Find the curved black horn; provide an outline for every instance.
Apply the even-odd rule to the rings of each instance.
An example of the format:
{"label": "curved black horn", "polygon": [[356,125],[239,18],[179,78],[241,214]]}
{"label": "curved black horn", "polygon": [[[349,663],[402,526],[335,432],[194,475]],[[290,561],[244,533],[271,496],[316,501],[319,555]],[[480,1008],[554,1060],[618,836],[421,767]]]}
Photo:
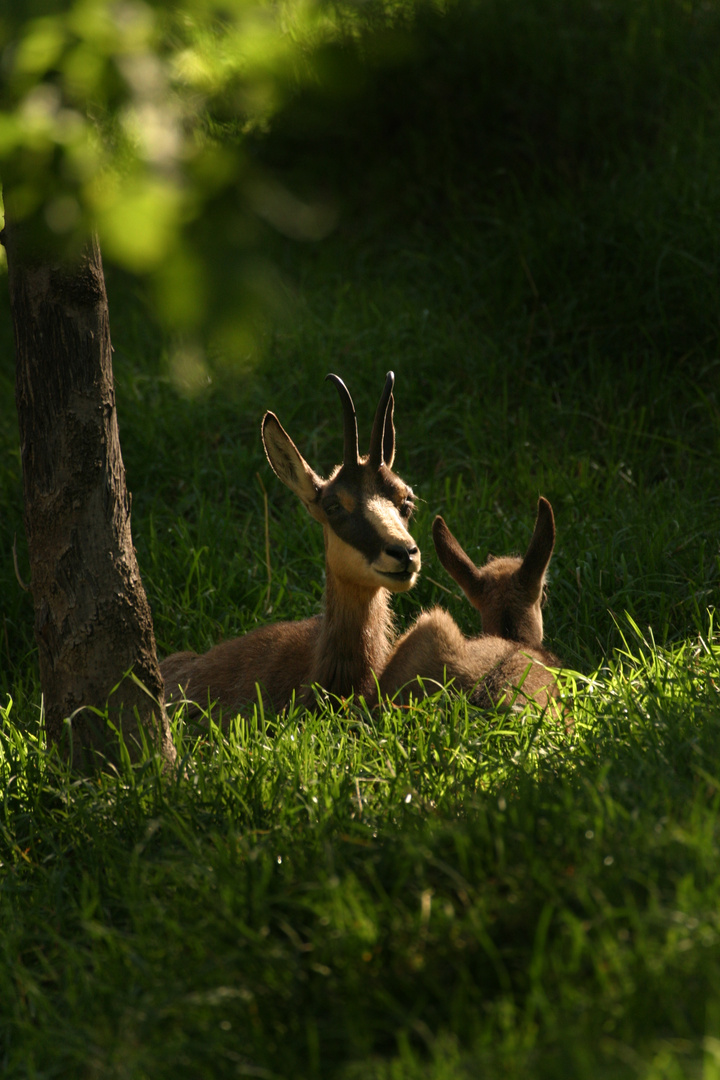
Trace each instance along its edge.
{"label": "curved black horn", "polygon": [[378,470],[383,461],[385,427],[394,384],[394,374],[391,370],[387,375],[382,395],[376,411],[371,434],[369,456],[370,467]]}
{"label": "curved black horn", "polygon": [[341,378],[330,372],[326,377],[326,381],[332,381],[336,385],[341,401],[343,412],[343,424],[344,438],[343,461],[344,465],[352,464],[356,465],[359,461],[358,446],[358,433],[355,409],[349,391]]}

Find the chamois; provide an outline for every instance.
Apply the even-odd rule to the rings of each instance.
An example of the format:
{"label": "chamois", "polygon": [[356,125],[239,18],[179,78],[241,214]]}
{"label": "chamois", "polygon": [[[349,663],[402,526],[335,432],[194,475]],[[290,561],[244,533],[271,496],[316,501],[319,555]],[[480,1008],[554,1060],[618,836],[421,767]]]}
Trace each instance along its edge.
{"label": "chamois", "polygon": [[471,701],[481,707],[523,705],[529,698],[546,707],[557,694],[556,681],[550,669],[559,667],[558,659],[542,647],[543,633],[542,607],[546,572],[554,546],[555,526],[551,504],[540,496],[534,533],[524,557],[490,557],[484,566],[476,568],[439,515],[433,522],[433,538],[440,561],[481,615],[483,634],[467,639],[448,612],[438,607],[420,615],[411,628],[400,638],[378,682],[382,698],[415,689],[419,678],[426,694],[452,680],[455,689],[467,692]]}
{"label": "chamois", "polygon": [[370,695],[389,655],[395,632],[390,606],[390,593],[407,591],[415,583],[422,563],[419,551],[407,528],[415,504],[412,489],[391,471],[395,452],[393,373],[389,371],[374,418],[368,455],[359,457],[356,413],[347,387],[337,375],[326,376],[337,386],[343,413],[344,447],[342,464],[325,480],[313,471],[272,412],[266,412],[262,424],[262,440],[269,463],[279,479],[297,495],[324,532],[326,583],[323,614],[301,620],[268,624],[237,638],[220,643],[202,655],[187,651],[171,655],[160,664],[169,701],[185,699],[204,708],[215,702],[227,716],[257,700],[258,687],[265,703],[279,711],[295,697],[306,706],[314,700],[312,688],[315,684],[336,695]]}

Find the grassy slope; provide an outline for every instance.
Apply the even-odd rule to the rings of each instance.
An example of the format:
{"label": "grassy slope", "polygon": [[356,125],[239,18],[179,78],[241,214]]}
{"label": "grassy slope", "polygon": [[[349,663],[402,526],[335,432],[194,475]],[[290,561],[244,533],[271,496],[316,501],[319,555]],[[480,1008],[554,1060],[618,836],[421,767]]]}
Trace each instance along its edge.
{"label": "grassy slope", "polygon": [[[147,769],[90,785],[63,779],[33,748],[37,703],[29,598],[16,587],[10,557],[2,562],[2,692],[15,700],[3,730],[4,805],[0,828],[0,1058],[8,1076],[226,1075],[455,1078],[469,1076],[713,1076],[720,1066],[718,789],[720,657],[709,615],[718,593],[718,141],[711,27],[669,4],[636,18],[568,2],[544,8],[515,4],[511,18],[489,4],[463,34],[427,32],[414,64],[433,75],[404,87],[394,67],[379,64],[362,101],[319,120],[316,103],[303,100],[287,122],[330,160],[349,207],[338,231],[322,244],[304,248],[271,242],[292,296],[288,317],[268,335],[266,360],[239,377],[218,375],[216,391],[186,400],[168,380],[167,344],[127,283],[110,279],[121,431],[134,508],[134,534],[162,649],[205,645],[271,617],[297,617],[318,609],[322,536],[262,461],[258,426],[265,407],[277,412],[312,464],[327,470],[339,450],[339,408],[322,376],[334,369],[350,383],[365,433],[387,367],[397,373],[398,470],[422,496],[414,532],[426,558],[422,584],[397,606],[404,620],[424,604],[441,599],[470,631],[475,622],[432,556],[429,525],[438,510],[476,557],[524,547],[540,491],[552,500],[559,529],[546,622],[549,644],[593,681],[581,685],[572,739],[532,716],[488,722],[461,702],[438,701],[373,719],[347,706],[280,723],[248,716],[226,742],[176,735],[191,764],[188,779],[173,786]],[[8,355],[0,365],[0,531],[6,554],[22,522]],[[478,83],[467,100],[458,52],[465,48]],[[273,151],[279,168],[298,161],[288,134]],[[269,592],[264,550],[264,491],[268,501],[272,577]]]}

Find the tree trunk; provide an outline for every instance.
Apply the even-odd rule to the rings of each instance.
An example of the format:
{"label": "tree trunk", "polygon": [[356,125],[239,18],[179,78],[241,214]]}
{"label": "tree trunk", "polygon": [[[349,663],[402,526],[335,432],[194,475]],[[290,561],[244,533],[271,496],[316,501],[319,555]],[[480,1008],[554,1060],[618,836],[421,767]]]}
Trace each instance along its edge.
{"label": "tree trunk", "polygon": [[137,756],[143,734],[170,763],[175,755],[169,732],[150,609],[140,577],[130,529],[130,504],[120,446],[113,384],[108,306],[99,245],[93,238],[79,256],[65,263],[38,249],[25,228],[7,217],[4,233],[16,347],[16,400],[19,420],[25,503],[24,516],[28,545],[41,685],[43,691],[48,744],[61,744],[75,766],[84,771],[118,755],[112,724],[121,731],[132,758]]}

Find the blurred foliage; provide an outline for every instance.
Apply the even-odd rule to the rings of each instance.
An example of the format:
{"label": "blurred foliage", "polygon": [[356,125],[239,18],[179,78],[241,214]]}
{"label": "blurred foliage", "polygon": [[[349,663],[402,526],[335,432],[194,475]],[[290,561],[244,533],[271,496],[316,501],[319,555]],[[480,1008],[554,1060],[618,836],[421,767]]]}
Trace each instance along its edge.
{"label": "blurred foliage", "polygon": [[687,139],[715,131],[720,10],[709,0],[533,0],[508,6],[504,0],[217,0],[118,0],[13,0],[0,19],[0,178],[14,214],[43,229],[43,239],[71,252],[91,228],[98,230],[104,259],[149,283],[156,312],[187,340],[178,350],[175,367],[185,385],[200,385],[206,377],[206,351],[241,368],[252,362],[268,319],[274,322],[286,299],[272,256],[272,230],[296,239],[317,240],[332,232],[342,210],[356,204],[394,222],[399,213],[434,221],[474,188],[507,199],[517,190],[583,187],[604,173],[609,181],[625,148],[678,138],[677,110],[686,115],[691,97],[699,120]]}
{"label": "blurred foliage", "polygon": [[[258,325],[278,300],[273,268],[257,254],[263,221],[297,238],[318,238],[332,228],[335,213],[329,204],[303,202],[269,176],[246,146],[248,134],[262,135],[274,115],[301,86],[320,77],[315,58],[330,41],[356,34],[355,15],[312,0],[234,0],[147,4],[137,0],[77,0],[67,7],[49,2],[18,4],[0,19],[0,177],[12,214],[37,228],[43,245],[70,255],[91,228],[97,230],[105,260],[152,280],[159,313],[182,332],[212,323],[218,352],[251,357]],[[191,382],[203,364],[191,346],[178,359],[187,381]],[[404,15],[402,6],[386,12],[388,25]]]}

